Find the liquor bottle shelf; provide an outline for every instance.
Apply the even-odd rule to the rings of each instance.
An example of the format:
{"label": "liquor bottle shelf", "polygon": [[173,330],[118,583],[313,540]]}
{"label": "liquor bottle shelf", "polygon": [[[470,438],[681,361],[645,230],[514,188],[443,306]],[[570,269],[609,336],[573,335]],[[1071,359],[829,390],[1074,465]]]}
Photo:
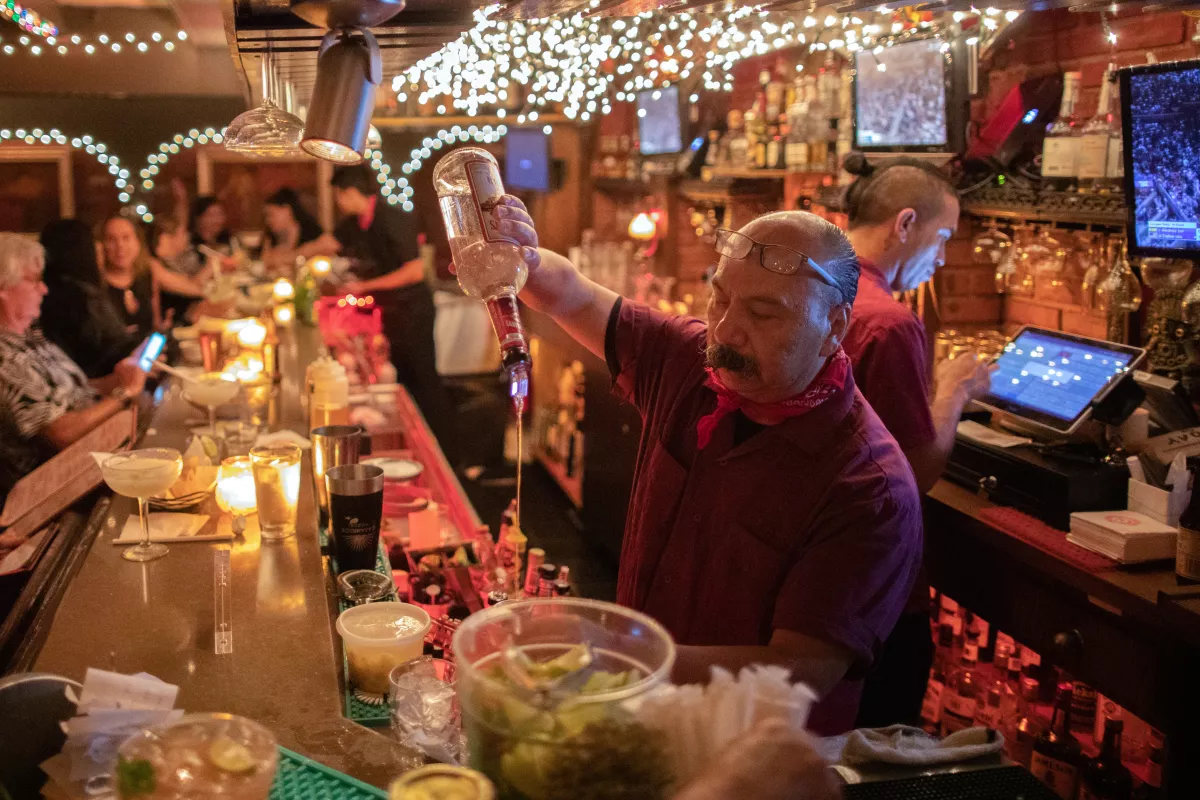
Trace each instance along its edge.
{"label": "liquor bottle shelf", "polygon": [[974,216],[1027,221],[1099,226],[1117,228],[1123,227],[1126,222],[1126,212],[1123,194],[1090,194],[1071,192],[1037,191],[1004,187],[979,190],[964,197],[963,211]]}

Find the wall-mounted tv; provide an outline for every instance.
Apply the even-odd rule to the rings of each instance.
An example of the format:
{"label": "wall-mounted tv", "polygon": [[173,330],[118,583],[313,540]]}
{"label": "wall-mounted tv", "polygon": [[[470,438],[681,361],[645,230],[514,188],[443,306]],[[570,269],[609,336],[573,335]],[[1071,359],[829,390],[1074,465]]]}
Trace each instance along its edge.
{"label": "wall-mounted tv", "polygon": [[1200,59],[1135,67],[1120,71],[1123,120],[1124,178],[1127,213],[1127,237],[1130,254],[1143,256],[1163,256],[1200,260]]}
{"label": "wall-mounted tv", "polygon": [[638,93],[636,97],[640,149],[640,153],[645,156],[665,155],[677,153],[683,149],[683,135],[681,126],[678,89],[675,85],[659,89],[647,90]]}
{"label": "wall-mounted tv", "polygon": [[505,173],[504,180],[506,188],[510,189],[543,192],[550,191],[549,136],[540,129],[532,128],[510,128],[505,137]]}
{"label": "wall-mounted tv", "polygon": [[965,106],[954,68],[955,55],[962,48],[938,38],[922,38],[885,47],[859,51],[855,56],[854,102],[855,118],[854,140],[856,149],[868,152],[959,152],[963,145]]}

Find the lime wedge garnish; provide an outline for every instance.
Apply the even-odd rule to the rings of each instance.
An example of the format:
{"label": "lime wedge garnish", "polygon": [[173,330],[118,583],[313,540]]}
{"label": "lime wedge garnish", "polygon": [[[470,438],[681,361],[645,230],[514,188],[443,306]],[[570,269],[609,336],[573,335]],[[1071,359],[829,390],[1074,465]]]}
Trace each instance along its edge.
{"label": "lime wedge garnish", "polygon": [[209,749],[209,759],[212,764],[224,771],[232,773],[242,773],[252,771],[256,766],[256,761],[247,747],[227,737],[222,737],[213,741]]}

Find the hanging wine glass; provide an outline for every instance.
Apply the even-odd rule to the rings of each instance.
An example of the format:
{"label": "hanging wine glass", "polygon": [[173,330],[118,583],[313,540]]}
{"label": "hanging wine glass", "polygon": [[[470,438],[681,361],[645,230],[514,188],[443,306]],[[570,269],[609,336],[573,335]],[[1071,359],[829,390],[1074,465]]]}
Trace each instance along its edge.
{"label": "hanging wine glass", "polygon": [[1124,240],[1120,237],[1113,237],[1111,246],[1112,254],[1111,266],[1106,276],[1096,287],[1096,301],[1097,309],[1106,313],[1134,313],[1140,308],[1142,300],[1142,285],[1133,271],[1125,251]]}
{"label": "hanging wine glass", "polygon": [[1013,243],[1011,237],[999,230],[994,219],[988,221],[988,227],[973,239],[972,263],[991,267],[994,271],[995,286],[997,293],[1003,293],[1006,289],[1009,277],[1013,269],[1012,248]]}
{"label": "hanging wine glass", "polygon": [[263,55],[262,72],[262,104],[238,115],[224,131],[225,147],[230,151],[262,156],[281,157],[294,156],[301,153],[299,143],[303,135],[304,123],[297,117],[278,107],[271,99],[273,70],[271,53]]}
{"label": "hanging wine glass", "polygon": [[1098,239],[1089,254],[1089,261],[1082,275],[1081,282],[1081,303],[1087,311],[1098,311],[1096,293],[1098,285],[1105,275],[1104,268],[1110,263],[1107,259],[1111,245],[1107,239]]}
{"label": "hanging wine glass", "polygon": [[1013,268],[1007,275],[1006,291],[1012,295],[1032,296],[1034,292],[1034,274],[1031,267],[1028,249],[1033,239],[1034,228],[1026,224],[1014,227],[1013,238]]}
{"label": "hanging wine glass", "polygon": [[[1066,294],[1070,296],[1070,302],[1088,307],[1087,289],[1093,288],[1089,284],[1085,289],[1085,282],[1088,272],[1099,259],[1097,248],[1098,233],[1090,231],[1076,231],[1070,240],[1066,252],[1062,275],[1066,288]],[[1092,285],[1099,277],[1098,273],[1091,282]]]}
{"label": "hanging wine glass", "polygon": [[1062,301],[1067,292],[1063,278],[1063,270],[1066,253],[1059,239],[1054,236],[1051,227],[1047,226],[1042,228],[1025,250],[1029,263],[1029,269],[1033,276],[1034,291],[1038,297],[1055,301]]}
{"label": "hanging wine glass", "polygon": [[1191,327],[1193,331],[1200,330],[1200,279],[1188,285],[1183,295],[1181,305],[1181,319]]}

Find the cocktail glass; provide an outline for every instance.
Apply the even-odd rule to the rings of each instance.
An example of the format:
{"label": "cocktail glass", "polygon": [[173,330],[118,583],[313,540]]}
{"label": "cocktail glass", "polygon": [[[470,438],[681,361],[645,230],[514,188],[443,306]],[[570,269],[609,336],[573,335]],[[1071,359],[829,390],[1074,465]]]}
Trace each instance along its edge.
{"label": "cocktail glass", "polygon": [[239,391],[239,384],[234,378],[219,372],[210,372],[202,375],[193,381],[188,382],[183,391],[184,396],[188,401],[207,408],[209,421],[209,434],[215,438],[217,434],[216,421],[216,407],[234,400]]}
{"label": "cocktail glass", "polygon": [[260,724],[240,716],[216,713],[187,715],[172,723],[142,731],[120,745],[116,769],[116,782],[119,797],[140,800],[175,800],[179,798],[196,798],[242,800],[267,800],[278,765],[278,747],[274,735]]}
{"label": "cocktail glass", "polygon": [[106,459],[101,466],[102,475],[107,485],[118,494],[137,499],[142,535],[141,542],[124,550],[121,554],[125,559],[138,562],[154,560],[167,554],[168,548],[160,543],[151,543],[150,538],[147,504],[150,497],[164,494],[175,482],[182,472],[182,457],[178,450],[166,448],[149,448],[115,454]]}

